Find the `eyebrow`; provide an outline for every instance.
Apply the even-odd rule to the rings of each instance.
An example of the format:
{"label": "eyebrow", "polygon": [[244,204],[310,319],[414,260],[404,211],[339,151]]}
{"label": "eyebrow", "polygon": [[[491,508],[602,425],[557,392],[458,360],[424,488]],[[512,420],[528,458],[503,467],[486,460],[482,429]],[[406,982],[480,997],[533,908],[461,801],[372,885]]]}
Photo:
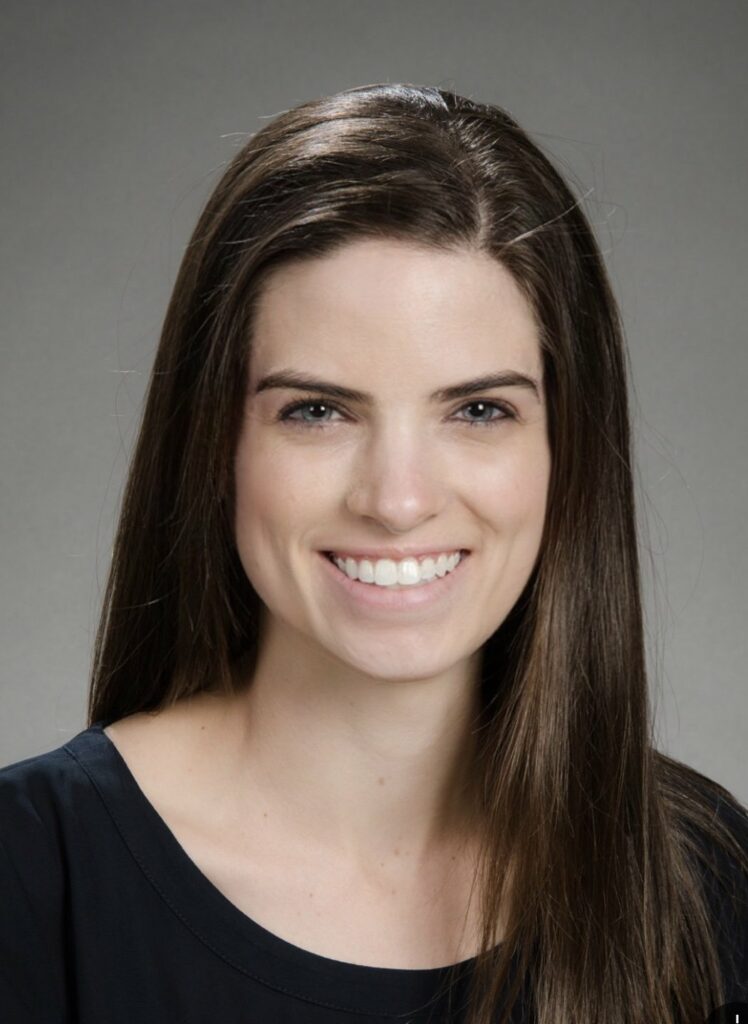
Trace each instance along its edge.
{"label": "eyebrow", "polygon": [[[293,370],[282,370],[262,377],[255,388],[255,394],[265,390],[276,388],[289,388],[309,392],[322,393],[329,397],[370,406],[375,400],[371,394],[318,378]],[[505,370],[493,374],[489,374],[438,389],[430,395],[430,400],[434,402],[444,402],[469,396],[477,392],[495,388],[514,386],[531,390],[537,399],[540,400],[540,387],[536,378],[511,370]]]}

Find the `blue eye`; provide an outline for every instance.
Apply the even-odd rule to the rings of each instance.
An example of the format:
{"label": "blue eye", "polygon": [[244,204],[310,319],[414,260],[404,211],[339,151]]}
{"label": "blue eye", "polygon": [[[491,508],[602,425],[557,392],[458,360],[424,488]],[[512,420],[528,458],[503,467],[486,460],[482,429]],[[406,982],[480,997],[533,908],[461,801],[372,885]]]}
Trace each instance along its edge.
{"label": "blue eye", "polygon": [[304,409],[317,407],[326,410],[333,410],[338,411],[334,405],[322,399],[309,400],[297,402],[290,405],[281,410],[278,417],[279,421],[287,421],[296,425],[311,426],[324,426],[327,424],[319,419],[307,420],[292,419],[292,413]]}
{"label": "blue eye", "polygon": [[469,426],[491,426],[505,419],[515,419],[516,417],[509,407],[500,402],[478,399],[480,400],[474,400],[460,407],[460,409],[468,409],[472,407],[481,407],[484,409],[493,409],[497,410],[502,414],[491,419],[486,419],[470,420],[466,421]]}
{"label": "blue eye", "polygon": [[[321,397],[312,399],[295,402],[283,408],[278,415],[278,420],[291,423],[297,426],[308,427],[326,427],[331,421],[320,417],[315,417],[310,420],[306,419],[292,418],[295,412],[314,408],[330,411],[340,412],[339,407]],[[485,410],[495,410],[501,414],[489,419],[462,420],[470,427],[479,426],[492,426],[506,419],[516,419],[515,415],[508,406],[496,401],[479,399],[467,403],[460,407],[459,411],[476,407],[480,407]]]}

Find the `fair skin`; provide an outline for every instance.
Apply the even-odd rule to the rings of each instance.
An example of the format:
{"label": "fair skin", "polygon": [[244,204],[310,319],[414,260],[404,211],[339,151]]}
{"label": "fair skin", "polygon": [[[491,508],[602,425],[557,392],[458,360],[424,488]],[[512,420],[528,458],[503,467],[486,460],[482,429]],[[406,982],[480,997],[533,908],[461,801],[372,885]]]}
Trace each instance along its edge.
{"label": "fair skin", "polygon": [[[205,861],[236,878],[243,863],[285,882],[316,893],[316,908],[336,906],[338,916],[366,911],[389,929],[387,944],[359,944],[361,961],[386,966],[435,966],[457,948],[423,937],[461,916],[473,856],[471,813],[475,800],[471,731],[481,647],[515,605],[538,557],[551,469],[538,332],[530,307],[507,270],[485,254],[463,251],[438,252],[398,240],[356,240],[332,255],[277,269],[264,286],[255,321],[245,413],[236,454],[236,540],[241,563],[264,605],[260,657],[250,685],[230,699],[201,693],[158,717],[133,716],[106,729],[147,776],[148,730],[158,729],[159,773],[152,773],[147,794],[205,851]],[[470,549],[446,597],[414,609],[374,610],[347,596],[319,552],[402,547],[425,551]],[[288,369],[370,394],[369,405],[278,386],[256,390],[261,379]],[[509,369],[536,382],[536,388],[506,384],[449,400],[428,398],[437,389]],[[264,904],[266,926],[301,944],[314,934]],[[418,906],[424,931],[403,933],[399,953],[393,953],[392,927]],[[347,955],[328,935],[314,950],[350,961],[355,921],[347,922]],[[283,422],[279,415],[293,401],[310,403]],[[257,893],[244,905],[262,924]],[[460,882],[449,908],[446,882]],[[441,908],[425,917],[425,904]]]}

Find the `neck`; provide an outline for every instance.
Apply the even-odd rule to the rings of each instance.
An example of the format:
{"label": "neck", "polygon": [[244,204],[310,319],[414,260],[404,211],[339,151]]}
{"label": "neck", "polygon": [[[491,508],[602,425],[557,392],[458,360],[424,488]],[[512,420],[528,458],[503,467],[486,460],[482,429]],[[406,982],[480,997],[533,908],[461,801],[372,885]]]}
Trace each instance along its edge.
{"label": "neck", "polygon": [[269,633],[251,679],[230,699],[201,695],[191,700],[213,737],[210,745],[239,807],[259,804],[276,809],[280,827],[330,855],[366,870],[386,863],[401,865],[403,870],[417,872],[426,863],[468,841],[475,832],[478,803],[473,729],[477,692],[474,661],[454,667],[435,678],[412,680],[375,678],[351,670],[350,666],[305,656],[282,635]]}

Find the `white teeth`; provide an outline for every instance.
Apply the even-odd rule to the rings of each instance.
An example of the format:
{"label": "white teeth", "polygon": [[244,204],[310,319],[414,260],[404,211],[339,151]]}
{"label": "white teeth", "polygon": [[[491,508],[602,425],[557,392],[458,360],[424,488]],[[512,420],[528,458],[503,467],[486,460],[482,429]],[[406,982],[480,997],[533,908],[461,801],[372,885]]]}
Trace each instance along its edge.
{"label": "white teeth", "polygon": [[405,586],[422,584],[436,577],[442,577],[456,568],[462,557],[460,551],[450,555],[440,554],[437,558],[427,557],[420,562],[415,558],[407,558],[397,562],[390,559],[381,559],[373,562],[364,558],[359,562],[350,557],[342,559],[333,554],[332,559],[336,565],[352,579],[382,587],[398,585]]}

